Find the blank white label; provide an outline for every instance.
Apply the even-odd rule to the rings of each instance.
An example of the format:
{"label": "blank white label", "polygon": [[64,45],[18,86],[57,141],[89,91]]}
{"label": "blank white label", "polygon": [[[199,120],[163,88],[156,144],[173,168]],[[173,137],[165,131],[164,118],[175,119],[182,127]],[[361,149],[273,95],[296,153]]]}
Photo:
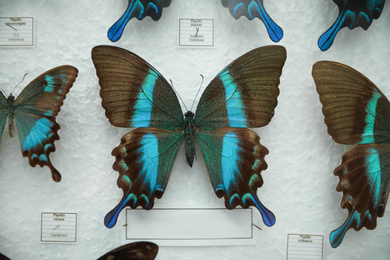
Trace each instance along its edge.
{"label": "blank white label", "polygon": [[175,241],[167,244],[171,245],[219,245],[224,244],[229,241],[228,245],[234,245],[255,244],[254,238],[252,221],[253,215],[252,209],[236,209],[232,210],[220,209],[154,209],[149,211],[143,210],[134,210],[126,209],[126,240],[141,240],[156,241],[160,245],[162,240],[169,241]]}

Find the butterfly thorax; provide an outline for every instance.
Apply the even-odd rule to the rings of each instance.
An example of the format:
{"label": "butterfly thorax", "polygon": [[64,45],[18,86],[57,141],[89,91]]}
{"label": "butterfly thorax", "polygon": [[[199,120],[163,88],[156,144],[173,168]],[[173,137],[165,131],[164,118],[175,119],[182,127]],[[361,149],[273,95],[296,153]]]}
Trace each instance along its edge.
{"label": "butterfly thorax", "polygon": [[194,113],[190,111],[189,111],[185,113],[185,126],[184,130],[185,146],[186,160],[189,166],[192,167],[193,162],[195,154],[195,147],[194,138],[195,134],[194,125]]}
{"label": "butterfly thorax", "polygon": [[15,98],[11,93],[7,99],[8,107],[8,128],[9,134],[11,138],[14,136],[14,104]]}

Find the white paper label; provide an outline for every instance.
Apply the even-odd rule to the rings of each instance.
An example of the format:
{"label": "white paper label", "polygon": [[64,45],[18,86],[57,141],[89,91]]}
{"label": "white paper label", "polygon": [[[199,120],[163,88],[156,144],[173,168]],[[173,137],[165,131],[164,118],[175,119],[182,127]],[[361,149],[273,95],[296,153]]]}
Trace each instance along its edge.
{"label": "white paper label", "polygon": [[41,215],[41,242],[68,243],[77,243],[77,213],[70,213],[48,212],[42,212]]}
{"label": "white paper label", "polygon": [[33,17],[0,17],[0,46],[6,46],[10,47],[11,46],[30,47],[34,46],[34,21]]}
{"label": "white paper label", "polygon": [[188,19],[180,18],[179,21],[179,47],[214,47],[214,19]]}
{"label": "white paper label", "polygon": [[288,234],[287,250],[287,254],[286,258],[287,260],[298,259],[323,260],[324,235],[296,234]]}

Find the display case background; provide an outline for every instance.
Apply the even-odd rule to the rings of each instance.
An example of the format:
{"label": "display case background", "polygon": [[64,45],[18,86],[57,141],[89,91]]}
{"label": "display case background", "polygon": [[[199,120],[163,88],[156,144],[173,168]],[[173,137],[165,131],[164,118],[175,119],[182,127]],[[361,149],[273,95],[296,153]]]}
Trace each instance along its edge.
{"label": "display case background", "polygon": [[[114,229],[106,229],[102,218],[122,199],[122,191],[116,185],[118,174],[111,169],[114,159],[110,153],[128,130],[111,126],[104,114],[99,93],[100,89],[91,57],[91,50],[95,45],[112,44],[106,36],[108,28],[120,17],[128,4],[128,0],[68,0],[0,0],[0,17],[35,17],[35,48],[0,48],[0,87],[8,94],[28,71],[27,79],[13,92],[16,97],[26,84],[45,71],[59,65],[69,64],[79,68],[79,75],[65,100],[57,119],[60,126],[60,140],[55,143],[57,150],[50,156],[53,164],[63,176],[60,183],[52,182],[48,168],[30,167],[27,159],[21,156],[18,137],[11,139],[5,130],[0,148],[0,252],[13,259],[95,259],[112,249],[123,244],[123,213]],[[270,228],[262,226],[256,246],[204,247],[160,247],[158,259],[285,259],[287,233],[323,234],[325,238],[325,259],[387,259],[390,253],[390,218],[388,208],[375,230],[349,231],[340,247],[332,250],[329,243],[329,233],[344,222],[348,212],[339,207],[342,194],[335,191],[338,180],[333,173],[347,147],[335,143],[327,133],[318,96],[311,74],[312,65],[318,60],[331,60],[348,64],[366,75],[389,97],[390,93],[389,74],[390,7],[387,3],[379,20],[375,20],[367,32],[359,28],[351,31],[346,28],[340,31],[332,47],[327,52],[321,52],[317,46],[318,37],[331,26],[338,14],[338,8],[332,1],[296,0],[265,0],[264,5],[271,17],[284,31],[284,37],[279,43],[287,48],[287,57],[280,83],[280,94],[274,117],[268,126],[255,130],[270,152],[266,159],[269,168],[262,173],[264,184],[258,191],[259,198],[276,216],[276,225]],[[157,68],[166,79],[170,79],[186,104],[190,108],[201,81],[200,73],[205,77],[204,88],[223,67],[239,56],[256,47],[273,44],[260,20],[234,19],[218,0],[201,0],[193,1],[173,0],[171,6],[163,10],[162,18],[157,22],[148,17],[141,22],[133,20],[128,24],[122,37],[115,45],[133,51]],[[183,146],[175,161],[167,189],[162,199],[155,201],[155,207],[223,207],[225,202],[214,195],[201,152],[197,147],[198,159],[191,168],[186,165]],[[78,242],[74,245],[40,244],[40,215],[41,211],[78,212]],[[215,18],[215,48],[177,48],[178,18]]]}

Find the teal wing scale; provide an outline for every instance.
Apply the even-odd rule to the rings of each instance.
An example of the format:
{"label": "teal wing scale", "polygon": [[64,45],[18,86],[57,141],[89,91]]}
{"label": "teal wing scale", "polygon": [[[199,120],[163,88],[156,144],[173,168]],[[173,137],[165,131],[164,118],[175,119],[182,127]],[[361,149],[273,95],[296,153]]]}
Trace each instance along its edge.
{"label": "teal wing scale", "polygon": [[113,168],[119,172],[118,185],[124,192],[124,196],[118,205],[110,212],[105,216],[105,226],[111,228],[116,224],[117,218],[120,212],[124,207],[129,206],[133,209],[140,206],[147,210],[153,207],[155,198],[161,198],[165,190],[169,177],[170,171],[179,148],[183,142],[184,135],[182,133],[169,130],[148,127],[146,128],[138,128],[128,133],[122,137],[120,145],[111,152],[116,159]]}
{"label": "teal wing scale", "polygon": [[277,101],[279,80],[286,57],[286,49],[280,46],[267,46],[253,50],[238,58],[221,71],[205,90],[201,97],[195,114],[194,123],[198,129],[196,137],[206,161],[211,181],[217,196],[225,198],[225,204],[227,208],[234,208],[237,204],[246,207],[253,205],[262,213],[264,223],[268,226],[272,226],[275,222],[275,215],[261,204],[257,196],[257,189],[262,186],[261,171],[267,168],[264,158],[268,151],[265,147],[260,144],[260,139],[257,134],[245,128],[252,127],[259,127],[267,125],[273,116]]}
{"label": "teal wing scale", "polygon": [[341,207],[347,209],[349,213],[345,223],[330,234],[330,242],[333,247],[339,247],[348,229],[353,228],[358,231],[363,227],[374,229],[377,224],[377,217],[383,217],[390,189],[390,103],[381,91],[367,78],[359,72],[343,64],[326,61],[315,63],[312,72],[323,107],[323,112],[329,133],[337,143],[355,145],[343,155],[341,164],[335,169],[334,174],[339,177],[339,183],[336,190],[343,193]]}
{"label": "teal wing scale", "polygon": [[0,144],[1,142],[2,136],[5,126],[7,119],[8,109],[8,105],[7,100],[3,93],[1,91],[0,94]]}
{"label": "teal wing scale", "polygon": [[78,70],[71,66],[60,66],[44,73],[35,79],[29,84],[24,89],[17,98],[13,104],[15,122],[17,127],[23,156],[29,158],[30,165],[34,167],[38,165],[42,166],[46,165],[50,168],[53,180],[57,182],[61,181],[61,175],[54,167],[50,161],[49,154],[55,150],[54,141],[59,139],[57,132],[60,128],[55,119],[71,86],[77,76]]}
{"label": "teal wing scale", "polygon": [[232,209],[239,205],[246,209],[250,206],[255,206],[261,213],[264,223],[268,226],[272,226],[275,222],[275,215],[264,206],[263,206],[256,194],[257,189],[263,185],[263,180],[260,174],[261,171],[267,169],[267,165],[264,158],[268,153],[268,149],[261,145],[259,136],[254,132],[245,128],[228,128],[201,131],[196,137],[197,142],[202,150],[207,166],[212,184],[216,194],[220,198],[224,197],[226,208]]}

